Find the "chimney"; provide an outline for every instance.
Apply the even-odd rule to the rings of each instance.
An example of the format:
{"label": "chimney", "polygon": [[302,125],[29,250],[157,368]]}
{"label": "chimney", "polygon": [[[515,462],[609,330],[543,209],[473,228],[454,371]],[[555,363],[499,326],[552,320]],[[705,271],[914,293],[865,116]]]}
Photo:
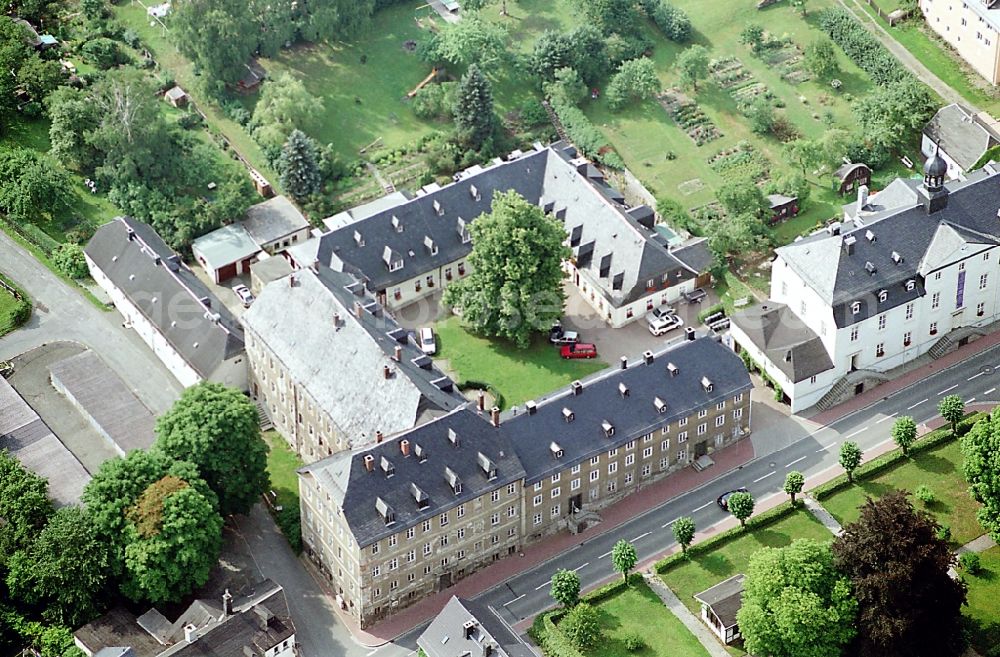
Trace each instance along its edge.
{"label": "chimney", "polygon": [[622,356],[620,359],[620,369],[622,370],[626,370],[628,365],[628,360],[626,356]]}
{"label": "chimney", "polygon": [[357,318],[361,319],[363,315],[363,307],[360,301],[356,300],[353,305],[354,314]]}
{"label": "chimney", "polygon": [[859,215],[868,203],[869,193],[869,188],[865,185],[859,185],[856,206],[856,213]]}
{"label": "chimney", "polygon": [[644,362],[648,365],[654,363],[654,356],[651,350],[646,350],[643,354]]}
{"label": "chimney", "polygon": [[397,344],[394,348],[393,360],[400,362],[402,355],[402,347]]}
{"label": "chimney", "polygon": [[333,316],[333,322],[335,327],[339,327],[341,323],[341,317],[339,313],[334,313]]}
{"label": "chimney", "polygon": [[377,430],[376,433],[376,442],[379,443],[383,442],[384,438],[384,434],[381,430]]}
{"label": "chimney", "polygon": [[374,469],[374,456],[370,454],[366,454],[364,457],[364,464],[367,472],[372,472]]}
{"label": "chimney", "polygon": [[227,616],[233,614],[233,597],[230,592],[228,588],[226,588],[222,598],[222,602],[223,614]]}
{"label": "chimney", "polygon": [[572,381],[571,388],[574,396],[578,396],[582,393],[583,389],[582,383],[578,380]]}
{"label": "chimney", "polygon": [[390,367],[388,365],[384,365],[383,368],[383,375],[386,380],[390,379],[392,375],[392,371]]}
{"label": "chimney", "polygon": [[500,410],[498,406],[493,406],[490,412],[491,416],[491,422],[495,428],[500,426]]}
{"label": "chimney", "polygon": [[296,278],[295,274],[291,274],[288,278],[290,288],[291,287],[295,287],[296,283]]}
{"label": "chimney", "polygon": [[686,341],[694,341],[697,337],[695,328],[689,326],[685,328]]}
{"label": "chimney", "polygon": [[477,392],[477,409],[481,412],[485,411],[485,393],[482,389]]}
{"label": "chimney", "polygon": [[402,439],[400,442],[400,448],[401,452],[404,457],[408,457],[410,454],[410,442],[406,439]]}
{"label": "chimney", "polygon": [[537,411],[537,406],[536,402],[532,400],[527,400],[525,404],[526,411],[528,415],[534,415]]}
{"label": "chimney", "polygon": [[198,637],[197,627],[190,623],[184,626],[184,635],[186,643],[192,643],[196,641]]}

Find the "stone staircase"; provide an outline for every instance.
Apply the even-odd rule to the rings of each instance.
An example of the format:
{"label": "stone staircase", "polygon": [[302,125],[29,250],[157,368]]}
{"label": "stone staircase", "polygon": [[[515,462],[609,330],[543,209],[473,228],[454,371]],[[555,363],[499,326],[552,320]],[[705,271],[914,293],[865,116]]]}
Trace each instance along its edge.
{"label": "stone staircase", "polygon": [[561,121],[556,113],[547,99],[542,101],[542,105],[546,112],[560,139],[567,142],[571,141],[567,135]]}
{"label": "stone staircase", "polygon": [[927,354],[934,359],[938,359],[956,349],[960,346],[959,343],[964,340],[970,342],[986,335],[986,331],[979,327],[969,326],[956,329],[943,336],[928,350]]}
{"label": "stone staircase", "polygon": [[271,420],[267,412],[263,400],[253,400],[257,408],[258,415],[261,431],[266,431],[274,428]]}
{"label": "stone staircase", "polygon": [[857,370],[847,374],[842,378],[818,401],[815,407],[821,411],[825,411],[854,396],[854,389],[861,382],[868,388],[888,381],[890,377],[883,373],[872,370]]}
{"label": "stone staircase", "polygon": [[589,527],[600,523],[602,520],[601,516],[592,511],[582,510],[570,515],[567,520],[567,527],[571,534],[577,534],[583,531]]}

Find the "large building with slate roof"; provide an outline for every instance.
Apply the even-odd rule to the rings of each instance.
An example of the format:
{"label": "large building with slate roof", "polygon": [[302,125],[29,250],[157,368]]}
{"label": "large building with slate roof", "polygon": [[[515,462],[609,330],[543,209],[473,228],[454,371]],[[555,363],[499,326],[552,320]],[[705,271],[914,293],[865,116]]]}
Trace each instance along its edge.
{"label": "large building with slate roof", "polygon": [[487,606],[477,602],[453,596],[417,640],[417,645],[429,657],[536,657],[537,653],[493,610]]}
{"label": "large building with slate roof", "polygon": [[300,270],[267,284],[242,319],[246,333],[251,396],[262,401],[274,425],[307,463],[339,451],[371,444],[380,436],[398,433],[447,412],[466,402],[451,380],[434,366],[431,358],[421,352],[406,333],[378,305],[352,276],[323,267]]}
{"label": "large building with slate roof", "polygon": [[[506,161],[498,160],[484,167],[478,165],[456,175],[456,182],[443,186],[431,184],[412,197],[397,193],[383,203],[352,213],[343,213],[326,222],[332,229],[321,237],[317,257],[320,264],[354,275],[389,309],[401,307],[433,293],[470,273],[466,259],[473,248],[468,227],[479,215],[490,211],[494,193],[513,190],[563,223],[574,256],[565,264],[568,274],[588,302],[611,326],[618,327],[643,316],[648,309],[678,300],[683,293],[710,282],[711,256],[704,239],[676,245],[657,229],[654,210],[646,206],[627,207],[622,194],[609,185],[602,173],[563,142],[525,152],[515,151]],[[298,262],[301,267],[311,266],[313,262]]]}
{"label": "large building with slate roof", "polygon": [[984,333],[983,327],[1000,320],[1000,168],[990,164],[961,181],[945,182],[947,165],[940,156],[932,156],[924,165],[924,184],[915,189],[908,203],[904,194],[883,210],[859,213],[855,218],[778,249],[772,272],[771,299],[765,306],[733,316],[732,336],[781,386],[795,412],[817,404],[824,409],[886,378],[886,372],[929,352],[935,357]]}
{"label": "large building with slate roof", "polygon": [[308,553],[329,578],[342,606],[364,627],[495,561],[518,552],[521,547],[576,521],[579,512],[595,511],[750,434],[750,378],[740,358],[731,349],[708,337],[673,345],[656,354],[647,351],[637,362],[620,364],[501,416],[500,411],[479,411],[471,404],[363,449],[343,451],[299,469],[303,538]]}
{"label": "large building with slate roof", "polygon": [[246,390],[247,381],[243,333],[234,317],[149,225],[129,217],[119,217],[97,229],[85,249],[85,256],[92,277],[109,296],[126,321],[181,383],[187,387],[206,380]]}

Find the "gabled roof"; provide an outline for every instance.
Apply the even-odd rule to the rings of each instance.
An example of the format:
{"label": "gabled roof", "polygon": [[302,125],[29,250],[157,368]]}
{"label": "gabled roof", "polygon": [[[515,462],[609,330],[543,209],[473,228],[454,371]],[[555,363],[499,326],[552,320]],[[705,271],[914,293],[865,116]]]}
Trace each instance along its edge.
{"label": "gabled roof", "polygon": [[85,248],[86,256],[144,316],[195,372],[207,380],[222,363],[244,352],[243,333],[235,319],[224,306],[169,247],[163,241],[149,225],[129,217],[119,217],[100,227]]}
{"label": "gabled roof", "polygon": [[747,309],[732,316],[731,321],[744,332],[751,341],[768,356],[769,360],[795,383],[833,368],[833,364],[819,336],[784,304],[769,302]]}
{"label": "gabled roof", "polygon": [[536,657],[536,653],[527,644],[492,608],[477,602],[453,596],[417,640],[418,645],[428,657],[484,657],[486,647],[491,646],[491,653],[503,657]]}
{"label": "gabled roof", "polygon": [[938,145],[958,166],[967,171],[974,166],[990,147],[1000,143],[1000,136],[989,126],[983,122],[969,109],[957,103],[953,103],[940,109],[924,128],[924,134]]}
{"label": "gabled roof", "polygon": [[694,595],[695,599],[709,607],[722,623],[726,630],[737,625],[736,614],[740,610],[745,574],[737,574],[704,591]]}
{"label": "gabled roof", "polygon": [[261,245],[283,238],[309,227],[309,222],[293,203],[287,197],[280,195],[249,207],[246,213],[246,218],[240,223],[255,243]]}
{"label": "gabled roof", "polygon": [[[426,417],[449,410],[466,402],[451,382],[426,358],[413,362],[423,354],[408,340],[406,332],[398,327],[351,276],[321,267],[318,273],[306,268],[266,285],[243,317],[244,327],[274,353],[292,378],[332,420],[349,444],[357,446],[372,442],[378,430],[387,435],[408,429]],[[394,360],[396,346],[402,349],[401,361]],[[390,378],[384,378],[384,368],[390,368]]]}

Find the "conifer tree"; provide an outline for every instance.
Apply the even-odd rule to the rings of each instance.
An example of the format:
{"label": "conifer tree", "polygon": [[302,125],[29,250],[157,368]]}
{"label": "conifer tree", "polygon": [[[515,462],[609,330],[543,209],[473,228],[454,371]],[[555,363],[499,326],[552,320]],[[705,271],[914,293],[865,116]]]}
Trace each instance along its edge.
{"label": "conifer tree", "polygon": [[289,136],[282,150],[279,161],[279,169],[281,173],[281,184],[285,191],[296,201],[301,203],[313,194],[320,191],[322,184],[321,175],[319,170],[317,150],[313,140],[299,130],[294,130]]}
{"label": "conifer tree", "polygon": [[477,150],[494,134],[496,127],[491,84],[476,64],[469,66],[467,74],[461,80],[456,100],[454,112],[456,124],[461,137],[473,148]]}

